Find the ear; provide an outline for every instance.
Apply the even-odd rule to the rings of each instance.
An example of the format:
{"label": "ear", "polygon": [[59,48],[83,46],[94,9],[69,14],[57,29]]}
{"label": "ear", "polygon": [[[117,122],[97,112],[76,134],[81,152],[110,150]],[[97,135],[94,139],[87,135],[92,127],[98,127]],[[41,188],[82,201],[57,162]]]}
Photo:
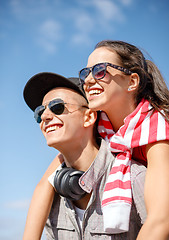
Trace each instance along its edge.
{"label": "ear", "polygon": [[130,75],[130,79],[128,85],[128,91],[133,91],[137,89],[139,85],[140,79],[139,75],[137,73],[133,73]]}
{"label": "ear", "polygon": [[84,118],[84,127],[88,127],[94,125],[95,121],[96,123],[97,116],[97,112],[95,111],[90,110],[92,109],[88,109],[85,111]]}

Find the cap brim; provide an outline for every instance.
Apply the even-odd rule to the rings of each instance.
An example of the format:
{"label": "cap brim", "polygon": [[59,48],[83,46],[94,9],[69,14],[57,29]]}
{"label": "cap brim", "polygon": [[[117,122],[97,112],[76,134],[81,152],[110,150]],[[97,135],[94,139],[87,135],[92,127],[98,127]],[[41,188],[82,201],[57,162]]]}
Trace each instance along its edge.
{"label": "cap brim", "polygon": [[53,73],[49,72],[43,72],[35,75],[31,78],[29,80],[25,86],[23,93],[25,101],[30,108],[34,111],[38,106],[42,104],[43,99],[46,94],[47,93],[54,88],[58,87],[62,87],[69,88],[74,90],[80,94],[87,100],[86,96],[83,90],[78,78],[66,78],[58,74]]}

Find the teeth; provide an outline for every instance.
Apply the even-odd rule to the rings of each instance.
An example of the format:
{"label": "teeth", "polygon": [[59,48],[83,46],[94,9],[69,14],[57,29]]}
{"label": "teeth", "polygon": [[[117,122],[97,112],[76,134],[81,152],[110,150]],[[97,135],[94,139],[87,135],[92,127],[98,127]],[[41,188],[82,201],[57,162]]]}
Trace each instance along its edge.
{"label": "teeth", "polygon": [[90,90],[89,93],[90,95],[99,94],[101,93],[101,90]]}
{"label": "teeth", "polygon": [[51,126],[46,129],[46,133],[51,132],[49,131],[54,131],[60,127],[58,126],[54,125],[56,126]]}

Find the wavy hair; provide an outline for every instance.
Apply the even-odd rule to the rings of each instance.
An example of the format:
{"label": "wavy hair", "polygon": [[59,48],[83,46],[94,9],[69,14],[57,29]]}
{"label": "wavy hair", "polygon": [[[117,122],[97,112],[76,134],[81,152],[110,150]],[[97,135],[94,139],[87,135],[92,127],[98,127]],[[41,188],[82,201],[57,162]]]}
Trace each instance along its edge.
{"label": "wavy hair", "polygon": [[102,47],[107,47],[110,51],[114,51],[119,55],[122,66],[128,69],[132,72],[138,74],[140,78],[138,89],[135,98],[137,106],[142,99],[142,98],[147,99],[151,104],[154,110],[158,110],[165,117],[168,122],[169,120],[169,91],[165,82],[159,70],[155,64],[151,60],[146,60],[142,52],[135,46],[125,42],[121,41],[104,40],[96,44],[95,49]]}

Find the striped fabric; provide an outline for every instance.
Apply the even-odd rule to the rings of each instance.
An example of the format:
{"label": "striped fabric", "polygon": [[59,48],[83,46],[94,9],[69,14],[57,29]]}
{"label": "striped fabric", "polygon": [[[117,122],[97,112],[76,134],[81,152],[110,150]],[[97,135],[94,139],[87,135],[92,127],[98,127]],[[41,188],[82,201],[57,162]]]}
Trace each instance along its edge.
{"label": "striped fabric", "polygon": [[119,129],[117,133],[113,132],[112,126],[107,116],[104,112],[101,112],[98,128],[100,135],[107,141],[112,152],[116,155],[115,162],[111,171],[108,178],[105,188],[102,201],[102,205],[104,221],[104,227],[106,232],[110,232],[119,233],[128,231],[129,225],[129,221],[132,199],[131,192],[130,169],[132,153],[133,148],[155,142],[162,140],[169,140],[169,124],[161,114],[157,111],[153,112],[152,107],[148,101],[143,99],[134,111],[130,115],[126,117],[124,121],[124,125]]}

